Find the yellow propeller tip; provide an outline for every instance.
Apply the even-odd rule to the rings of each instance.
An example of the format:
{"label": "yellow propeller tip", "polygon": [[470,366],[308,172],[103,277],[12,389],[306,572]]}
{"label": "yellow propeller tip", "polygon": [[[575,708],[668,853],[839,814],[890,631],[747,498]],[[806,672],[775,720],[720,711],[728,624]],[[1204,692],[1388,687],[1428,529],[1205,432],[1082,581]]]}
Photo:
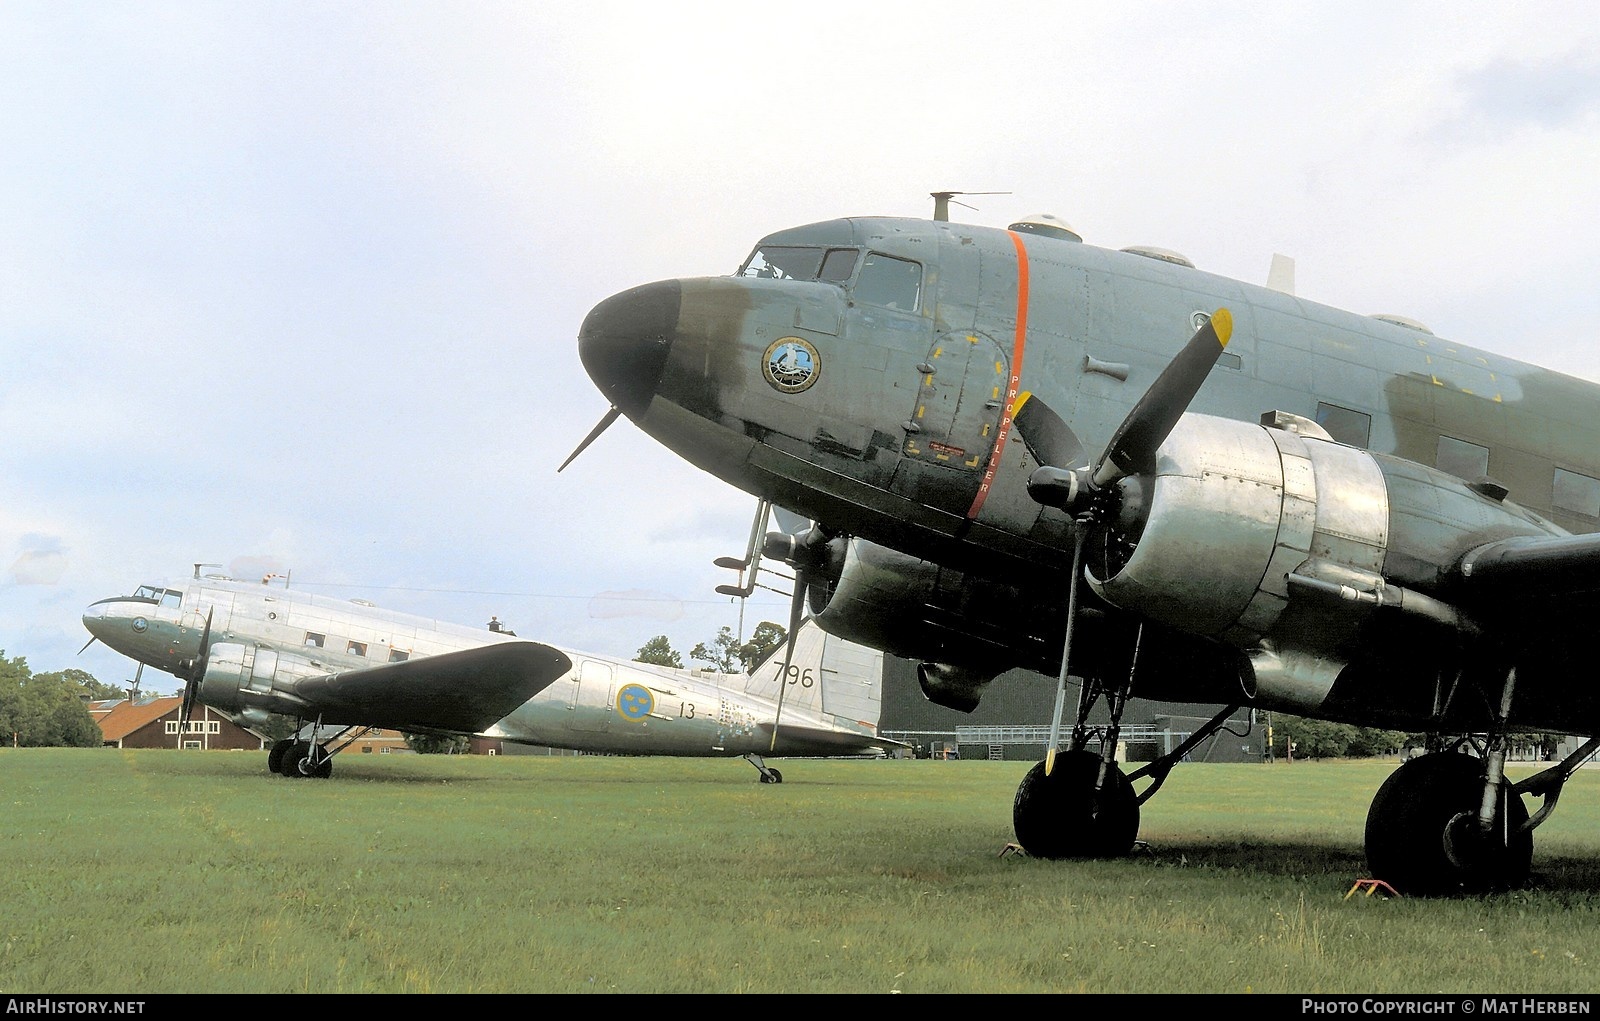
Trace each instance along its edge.
{"label": "yellow propeller tip", "polygon": [[1220,346],[1226,347],[1231,337],[1233,322],[1231,314],[1227,308],[1219,308],[1213,314],[1210,320],[1211,325],[1218,338]]}

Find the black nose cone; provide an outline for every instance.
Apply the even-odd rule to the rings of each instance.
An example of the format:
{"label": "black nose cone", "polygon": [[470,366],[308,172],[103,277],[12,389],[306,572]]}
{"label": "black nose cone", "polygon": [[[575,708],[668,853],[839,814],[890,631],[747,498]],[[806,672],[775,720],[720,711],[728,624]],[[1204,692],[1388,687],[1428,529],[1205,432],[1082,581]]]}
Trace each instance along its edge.
{"label": "black nose cone", "polygon": [[604,396],[621,411],[631,416],[644,410],[657,390],[678,323],[682,287],[675,280],[642,285],[609,297],[593,308],[583,322],[579,336],[579,354],[584,367]]}

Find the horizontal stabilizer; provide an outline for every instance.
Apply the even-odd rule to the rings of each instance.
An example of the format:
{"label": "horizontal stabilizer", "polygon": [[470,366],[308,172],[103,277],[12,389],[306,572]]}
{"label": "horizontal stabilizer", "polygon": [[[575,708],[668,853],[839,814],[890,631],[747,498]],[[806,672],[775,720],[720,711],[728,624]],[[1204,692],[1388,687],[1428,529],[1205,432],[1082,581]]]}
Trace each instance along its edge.
{"label": "horizontal stabilizer", "polygon": [[[861,754],[874,749],[885,751],[909,748],[908,744],[875,735],[853,733],[840,730],[827,730],[785,722],[781,726],[776,755],[813,754]],[[770,736],[775,726],[769,721],[756,725],[761,732]]]}

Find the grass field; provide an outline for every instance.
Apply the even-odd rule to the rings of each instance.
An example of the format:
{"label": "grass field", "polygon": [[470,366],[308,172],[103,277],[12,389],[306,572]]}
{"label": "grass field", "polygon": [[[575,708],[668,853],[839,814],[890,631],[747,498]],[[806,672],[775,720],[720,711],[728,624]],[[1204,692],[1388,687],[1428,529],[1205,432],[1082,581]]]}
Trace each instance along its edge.
{"label": "grass field", "polygon": [[1581,770],[1536,838],[1532,887],[1497,897],[1434,901],[1346,895],[1364,870],[1361,842],[1367,803],[1395,762],[1180,766],[1143,809],[1140,850],[1124,861],[1051,863],[1009,853],[1011,797],[1029,762],[783,761],[784,784],[758,785],[753,768],[737,760],[559,757],[340,756],[331,781],[291,781],[265,773],[265,753],[0,749],[0,994],[321,993],[1600,993],[1600,771]]}

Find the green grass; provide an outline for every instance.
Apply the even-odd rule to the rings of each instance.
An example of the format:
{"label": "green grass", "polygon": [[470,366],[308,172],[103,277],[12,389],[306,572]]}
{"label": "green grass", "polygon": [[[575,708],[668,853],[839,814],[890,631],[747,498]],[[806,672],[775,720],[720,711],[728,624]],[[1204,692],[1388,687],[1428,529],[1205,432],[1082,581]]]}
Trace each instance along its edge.
{"label": "green grass", "polygon": [[738,993],[1571,993],[1600,991],[1600,772],[1580,770],[1536,840],[1531,888],[1491,898],[1434,901],[1346,895],[1364,872],[1360,841],[1368,802],[1394,762],[1180,766],[1142,810],[1141,849],[1113,862],[1045,862],[1007,854],[1012,796],[1029,762],[783,761],[784,784],[765,785],[739,760],[550,757],[340,756],[331,781],[293,781],[265,774],[264,753],[0,749],[0,993]]}

